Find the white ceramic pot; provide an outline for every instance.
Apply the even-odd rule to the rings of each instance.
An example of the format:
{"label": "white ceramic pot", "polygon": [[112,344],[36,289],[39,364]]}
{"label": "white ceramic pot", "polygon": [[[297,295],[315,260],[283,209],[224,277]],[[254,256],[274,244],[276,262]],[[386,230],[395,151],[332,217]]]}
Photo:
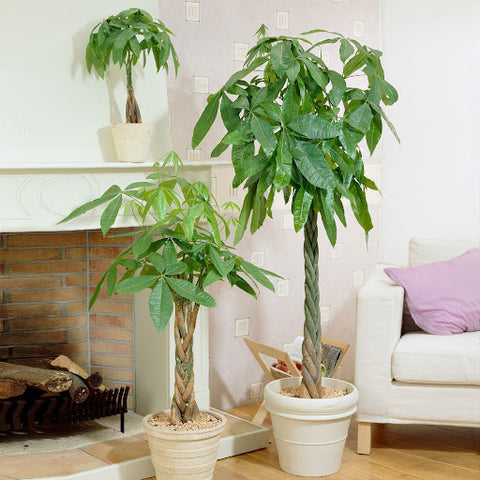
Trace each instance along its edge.
{"label": "white ceramic pot", "polygon": [[111,125],[113,138],[117,154],[117,158],[119,162],[133,162],[137,163],[146,161],[148,156],[153,130],[153,124],[119,123],[114,123]]}
{"label": "white ceramic pot", "polygon": [[168,431],[149,425],[148,420],[152,417],[152,413],[144,418],[143,423],[147,435],[153,463],[157,480],[211,480],[215,468],[220,437],[226,426],[226,417],[216,412],[207,412],[221,420],[219,425],[205,430],[195,431]]}
{"label": "white ceramic pot", "polygon": [[265,405],[271,416],[273,428],[281,469],[290,474],[302,476],[323,476],[333,474],[339,470],[351,418],[357,409],[358,391],[352,384],[338,379],[324,378],[323,385],[330,388],[341,390],[347,390],[347,395],[338,398],[326,399],[306,399],[287,397],[277,393],[286,388],[299,385],[302,377],[292,377],[278,380],[268,383],[265,388]]}

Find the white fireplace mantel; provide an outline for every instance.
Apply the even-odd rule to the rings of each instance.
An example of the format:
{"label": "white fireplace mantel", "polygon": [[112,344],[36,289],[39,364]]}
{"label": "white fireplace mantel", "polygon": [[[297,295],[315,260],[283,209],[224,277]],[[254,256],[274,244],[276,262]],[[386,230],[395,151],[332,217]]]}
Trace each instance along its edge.
{"label": "white fireplace mantel", "polygon": [[[28,232],[84,230],[99,229],[99,213],[94,211],[67,223],[57,224],[60,220],[70,213],[74,208],[99,196],[114,184],[124,187],[133,182],[144,180],[156,168],[153,163],[96,163],[0,163],[0,232]],[[191,180],[200,180],[209,186],[211,179],[211,170],[213,166],[226,164],[226,162],[209,160],[207,161],[185,162],[180,174]],[[116,227],[132,226],[136,223],[132,217],[124,217],[115,224]]]}

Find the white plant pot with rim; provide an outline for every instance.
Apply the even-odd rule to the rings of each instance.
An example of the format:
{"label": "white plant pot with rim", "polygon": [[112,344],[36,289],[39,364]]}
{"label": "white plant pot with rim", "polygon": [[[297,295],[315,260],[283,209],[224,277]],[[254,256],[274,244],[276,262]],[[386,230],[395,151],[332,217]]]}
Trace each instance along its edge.
{"label": "white plant pot with rim", "polygon": [[347,391],[347,395],[342,397],[325,399],[307,399],[288,397],[278,393],[288,387],[300,385],[301,377],[293,377],[278,380],[268,383],[265,388],[265,405],[271,416],[275,440],[281,469],[290,474],[301,476],[325,476],[337,472],[340,468],[345,443],[348,433],[351,417],[357,411],[358,393],[356,387],[349,383],[341,380],[329,378],[323,378],[323,385],[330,388]]}
{"label": "white plant pot with rim", "polygon": [[218,412],[209,411],[208,413],[221,420],[221,423],[211,428],[197,431],[168,431],[149,425],[148,421],[153,415],[147,415],[143,421],[144,428],[147,434],[149,446],[157,480],[212,480],[217,458],[217,454],[220,437],[226,426],[226,418]]}
{"label": "white plant pot with rim", "polygon": [[112,133],[117,155],[118,162],[133,162],[138,163],[147,161],[153,130],[153,124],[121,123],[112,123]]}

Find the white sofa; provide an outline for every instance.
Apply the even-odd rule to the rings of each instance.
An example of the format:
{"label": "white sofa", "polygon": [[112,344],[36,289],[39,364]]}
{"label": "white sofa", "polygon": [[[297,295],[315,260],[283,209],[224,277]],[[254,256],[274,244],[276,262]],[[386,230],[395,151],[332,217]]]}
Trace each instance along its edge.
{"label": "white sofa", "polygon": [[[430,335],[420,331],[402,333],[404,290],[389,279],[381,266],[359,291],[357,299],[357,326],[355,382],[360,394],[357,417],[358,423],[358,453],[369,454],[371,447],[371,423],[382,423],[435,424],[480,427],[480,332],[471,332],[454,335]],[[409,266],[454,258],[470,248],[479,247],[478,241],[443,241],[414,238],[409,243]]]}

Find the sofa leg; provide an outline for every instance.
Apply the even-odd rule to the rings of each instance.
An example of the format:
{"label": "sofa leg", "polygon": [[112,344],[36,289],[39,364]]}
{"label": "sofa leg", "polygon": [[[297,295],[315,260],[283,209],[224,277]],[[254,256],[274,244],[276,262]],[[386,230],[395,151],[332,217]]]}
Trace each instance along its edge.
{"label": "sofa leg", "polygon": [[362,454],[369,455],[371,452],[371,423],[359,422],[358,425],[357,454]]}

